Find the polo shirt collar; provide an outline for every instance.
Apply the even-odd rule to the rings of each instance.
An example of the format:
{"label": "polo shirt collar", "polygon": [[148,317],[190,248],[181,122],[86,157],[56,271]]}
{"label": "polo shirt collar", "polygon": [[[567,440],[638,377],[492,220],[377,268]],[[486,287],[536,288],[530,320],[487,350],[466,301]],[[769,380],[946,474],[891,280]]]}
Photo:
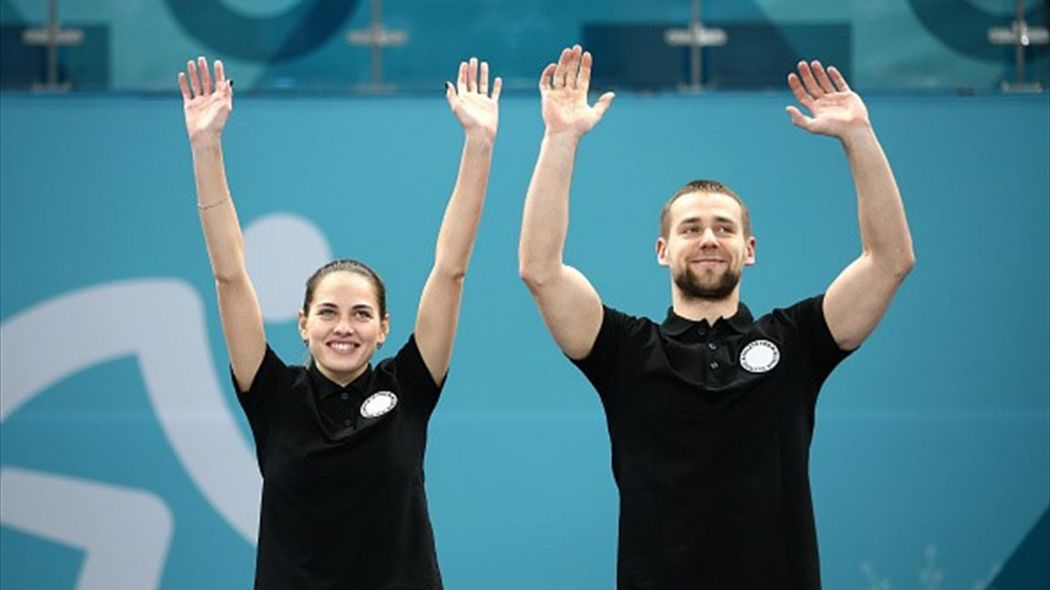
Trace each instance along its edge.
{"label": "polo shirt collar", "polygon": [[366,370],[353,381],[344,387],[332,381],[320,372],[315,362],[311,360],[309,364],[308,371],[309,378],[314,391],[315,397],[320,400],[332,395],[340,393],[344,391],[351,392],[360,392],[365,390],[369,382],[372,373],[372,369],[370,364],[366,366]]}
{"label": "polo shirt collar", "polygon": [[[662,331],[671,336],[679,336],[691,328],[703,325],[708,326],[707,320],[694,321],[680,316],[674,312],[673,307],[669,307],[667,316],[661,326]],[[722,324],[737,333],[745,333],[753,323],[753,317],[745,304],[740,302],[736,313],[729,318],[719,318],[711,328],[717,329]]]}

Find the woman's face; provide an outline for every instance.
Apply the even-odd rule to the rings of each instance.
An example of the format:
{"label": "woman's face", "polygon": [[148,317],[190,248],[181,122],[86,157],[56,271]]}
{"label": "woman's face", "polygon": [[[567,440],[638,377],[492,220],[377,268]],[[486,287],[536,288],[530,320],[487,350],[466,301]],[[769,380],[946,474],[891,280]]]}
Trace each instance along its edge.
{"label": "woman's face", "polygon": [[324,276],[315,287],[308,314],[299,313],[299,326],[302,339],[307,342],[311,354],[320,372],[331,380],[341,385],[346,385],[362,374],[379,345],[385,341],[389,331],[389,318],[379,316],[378,298],[374,287],[370,280],[359,273],[346,271],[335,271]]}

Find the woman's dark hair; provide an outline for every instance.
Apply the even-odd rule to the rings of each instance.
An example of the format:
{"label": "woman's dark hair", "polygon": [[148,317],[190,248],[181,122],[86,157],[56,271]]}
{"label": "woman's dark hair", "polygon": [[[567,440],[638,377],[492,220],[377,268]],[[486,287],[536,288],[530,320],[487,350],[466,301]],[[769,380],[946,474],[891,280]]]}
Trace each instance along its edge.
{"label": "woman's dark hair", "polygon": [[386,317],[386,309],[385,286],[382,280],[376,272],[364,263],[351,259],[338,259],[325,264],[312,274],[306,283],[306,288],[303,306],[303,315],[309,315],[309,309],[317,284],[327,275],[333,272],[343,271],[356,273],[368,279],[373,285],[379,305],[379,319],[381,320]]}

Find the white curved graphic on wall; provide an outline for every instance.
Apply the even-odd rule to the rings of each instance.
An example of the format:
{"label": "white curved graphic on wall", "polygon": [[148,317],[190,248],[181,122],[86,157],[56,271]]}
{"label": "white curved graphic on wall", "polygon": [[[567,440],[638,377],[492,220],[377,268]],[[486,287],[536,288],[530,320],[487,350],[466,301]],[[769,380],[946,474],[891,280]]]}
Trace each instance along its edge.
{"label": "white curved graphic on wall", "polygon": [[[226,402],[212,360],[201,299],[191,285],[178,279],[145,279],[110,283],[77,291],[42,303],[5,321],[0,332],[0,420],[6,420],[18,407],[62,379],[93,366],[127,356],[137,358],[153,409],[178,459],[209,502],[241,536],[253,544],[256,537],[260,483],[254,455],[244,439]],[[52,338],[40,335],[62,334],[63,354],[56,356]]]}
{"label": "white curved graphic on wall", "polygon": [[244,230],[245,256],[247,268],[257,291],[264,320],[270,322],[282,322],[296,319],[301,304],[307,278],[319,267],[332,258],[329,246],[323,233],[309,221],[290,213],[278,213],[259,218]]}
{"label": "white curved graphic on wall", "polygon": [[81,590],[139,590],[158,587],[163,574],[164,564],[173,533],[173,518],[166,504],[154,494],[124,487],[15,468],[3,468],[0,472],[0,520],[3,524],[59,543],[72,544],[83,549],[85,554],[80,570],[76,589]]}
{"label": "white curved graphic on wall", "polygon": [[[213,363],[203,302],[193,286],[179,279],[155,278],[114,282],[86,288],[48,300],[6,319],[0,329],[0,422],[5,421],[23,405],[59,381],[98,364],[129,356],[137,359],[154,412],[181,465],[214,509],[250,544],[256,541],[261,481],[251,447],[242,436],[224,393],[228,379],[220,379]],[[94,558],[82,568],[78,588],[116,588],[105,576],[128,577],[128,568],[139,568],[135,580],[155,580],[126,587],[151,588],[157,585],[169,544],[150,541],[170,538],[171,518],[164,501],[149,492],[6,467],[0,476],[5,491],[1,521],[50,539],[84,548]],[[303,283],[311,271],[331,257],[325,236],[308,221],[290,214],[277,214],[261,218],[245,230],[246,260],[257,286],[265,321],[281,321],[295,319]],[[123,552],[119,565],[93,547],[100,541],[83,527],[103,532],[117,529],[93,524],[95,519],[138,520],[139,525],[123,529],[129,539],[139,534],[142,542],[114,540]],[[62,527],[52,519],[55,503],[78,515]],[[57,355],[51,336],[61,334],[64,346]]]}

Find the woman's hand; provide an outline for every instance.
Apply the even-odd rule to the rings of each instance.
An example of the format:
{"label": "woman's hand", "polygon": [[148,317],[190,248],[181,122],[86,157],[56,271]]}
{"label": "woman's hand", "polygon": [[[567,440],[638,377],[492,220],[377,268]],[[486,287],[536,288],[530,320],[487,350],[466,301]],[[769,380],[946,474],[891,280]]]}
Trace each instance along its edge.
{"label": "woman's hand", "polygon": [[217,143],[232,109],[232,81],[226,79],[222,63],[219,59],[214,62],[214,84],[208,69],[207,59],[199,57],[195,64],[194,60],[187,61],[186,72],[178,74],[178,82],[183,97],[186,128],[191,143],[196,145]]}
{"label": "woman's hand", "polygon": [[479,64],[477,58],[473,57],[467,62],[460,63],[456,85],[446,81],[446,96],[450,107],[468,135],[479,133],[489,140],[494,140],[498,127],[498,104],[502,83],[500,76],[494,79],[490,96],[489,87],[489,65],[483,61]]}

